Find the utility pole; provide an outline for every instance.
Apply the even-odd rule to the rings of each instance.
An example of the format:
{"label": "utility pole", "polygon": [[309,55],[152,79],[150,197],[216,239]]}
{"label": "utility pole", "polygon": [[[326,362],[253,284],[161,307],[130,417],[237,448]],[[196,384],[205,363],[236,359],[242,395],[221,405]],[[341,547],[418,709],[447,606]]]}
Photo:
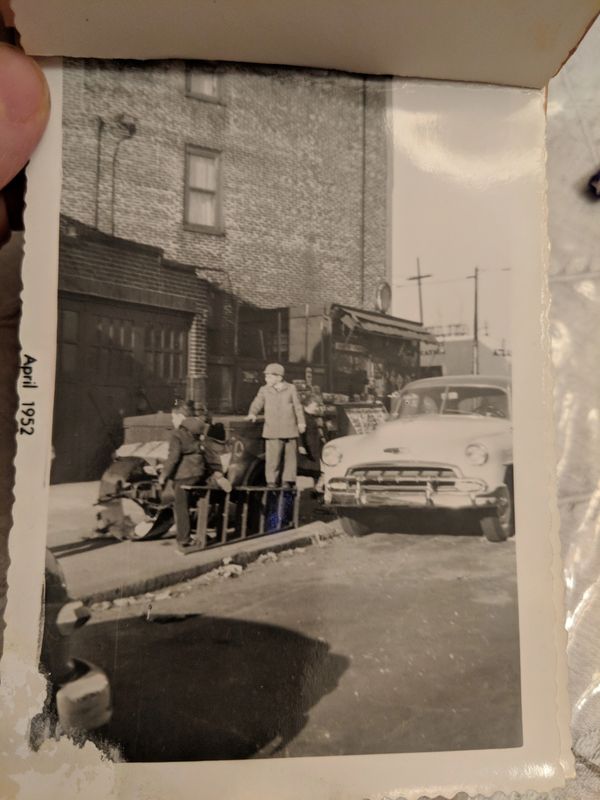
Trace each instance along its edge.
{"label": "utility pole", "polygon": [[418,287],[419,311],[419,319],[421,324],[423,324],[424,317],[423,316],[422,280],[432,277],[432,274],[428,274],[422,275],[420,268],[420,261],[417,256],[417,274],[413,276],[409,276],[407,280],[416,280]]}
{"label": "utility pole", "polygon": [[472,373],[476,376],[479,372],[479,340],[478,311],[478,292],[479,268],[475,266],[474,275],[468,277],[474,280],[474,310],[473,333]]}

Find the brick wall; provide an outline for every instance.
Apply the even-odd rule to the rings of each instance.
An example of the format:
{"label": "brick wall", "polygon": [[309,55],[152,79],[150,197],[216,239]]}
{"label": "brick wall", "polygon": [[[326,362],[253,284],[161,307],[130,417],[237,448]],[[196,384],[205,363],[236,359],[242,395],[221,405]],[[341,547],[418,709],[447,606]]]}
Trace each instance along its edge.
{"label": "brick wall", "polygon": [[206,281],[197,277],[190,266],[166,260],[160,248],[140,244],[95,231],[85,224],[79,224],[63,216],[60,243],[60,274],[59,287],[62,291],[111,300],[133,303],[141,307],[171,309],[193,315],[188,337],[188,395],[197,399],[204,399],[207,373],[207,325],[209,287]]}
{"label": "brick wall", "polygon": [[[163,249],[167,258],[206,269],[205,276],[262,308],[310,302],[337,302],[372,308],[376,282],[387,275],[386,242],[387,145],[385,123],[385,81],[299,70],[228,68],[222,76],[222,103],[212,103],[185,96],[185,66],[180,62],[125,63],[66,61],[64,84],[64,156],[63,213],[88,224],[119,236]],[[186,143],[222,151],[223,209],[224,232],[220,235],[187,230],[183,226],[185,148]],[[136,134],[119,145],[113,185],[113,156],[124,129],[116,121],[122,113],[135,120]],[[138,275],[134,270],[130,281],[163,281],[162,275]],[[98,144],[100,125],[102,148],[98,164]]]}

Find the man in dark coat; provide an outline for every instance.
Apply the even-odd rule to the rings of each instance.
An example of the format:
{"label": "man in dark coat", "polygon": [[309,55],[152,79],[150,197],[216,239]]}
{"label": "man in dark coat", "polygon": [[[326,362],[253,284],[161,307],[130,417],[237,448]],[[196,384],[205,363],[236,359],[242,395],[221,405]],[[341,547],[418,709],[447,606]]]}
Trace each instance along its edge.
{"label": "man in dark coat", "polygon": [[184,401],[177,401],[172,411],[173,430],[169,442],[169,452],[159,479],[159,485],[163,488],[168,480],[172,481],[174,497],[174,510],[177,544],[183,550],[192,546],[190,519],[190,493],[182,487],[203,484],[209,476],[219,485],[227,483],[222,471],[221,460],[213,450],[202,446],[201,437],[205,431],[206,424],[195,416],[192,403]]}
{"label": "man in dark coat", "polygon": [[296,483],[297,469],[297,439],[306,429],[305,419],[301,403],[295,386],[284,380],[284,366],[274,363],[265,367],[265,385],[260,388],[249,409],[248,419],[254,422],[259,414],[264,413],[263,437],[265,441],[266,453],[266,475],[267,485],[274,487],[280,483],[280,475],[283,483],[292,485]]}
{"label": "man in dark coat", "polygon": [[321,406],[317,397],[311,396],[306,399],[304,406],[306,429],[300,438],[300,446],[299,451],[301,455],[300,462],[301,474],[308,473],[317,483],[321,474],[321,453],[326,440],[325,423],[321,411]]}

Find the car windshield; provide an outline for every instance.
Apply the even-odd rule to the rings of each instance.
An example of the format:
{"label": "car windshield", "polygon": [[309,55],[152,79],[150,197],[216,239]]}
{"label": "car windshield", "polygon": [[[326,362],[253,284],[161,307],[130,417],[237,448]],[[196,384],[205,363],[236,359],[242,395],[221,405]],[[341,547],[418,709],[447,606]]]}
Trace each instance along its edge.
{"label": "car windshield", "polygon": [[473,415],[509,418],[509,400],[507,392],[500,387],[494,386],[454,385],[448,385],[415,387],[409,388],[400,395],[397,415],[401,417],[411,417],[425,415]]}

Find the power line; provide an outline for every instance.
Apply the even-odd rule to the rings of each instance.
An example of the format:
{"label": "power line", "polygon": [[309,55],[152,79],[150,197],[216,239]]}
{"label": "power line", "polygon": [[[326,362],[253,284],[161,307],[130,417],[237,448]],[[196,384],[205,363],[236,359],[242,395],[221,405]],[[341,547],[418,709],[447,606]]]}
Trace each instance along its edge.
{"label": "power line", "polygon": [[[428,283],[429,286],[446,284],[466,281],[467,280],[472,279],[473,275],[465,275],[461,277],[430,281]],[[489,269],[479,268],[479,274],[483,272],[487,273],[510,272],[510,268]],[[393,283],[392,286],[399,288],[407,288],[413,284],[407,283]],[[406,280],[409,281],[415,279],[414,277],[410,277]]]}
{"label": "power line", "polygon": [[[466,278],[463,277],[459,278],[435,281],[429,281],[427,285],[437,285],[449,283],[460,282],[464,281]],[[393,283],[392,285],[395,287],[408,287],[413,284],[405,283]]]}
{"label": "power line", "polygon": [[422,275],[420,268],[420,261],[418,256],[416,260],[417,264],[417,271],[416,275],[408,277],[408,281],[417,281],[418,287],[419,312],[420,314],[420,322],[422,325],[424,319],[423,314],[423,308],[422,285],[423,280],[432,277],[432,274],[428,274]]}
{"label": "power line", "polygon": [[478,292],[479,276],[480,271],[478,267],[474,267],[474,274],[467,276],[468,279],[472,279],[474,282],[474,308],[473,331],[473,341],[472,345],[473,349],[472,360],[472,366],[473,374],[476,375],[479,373],[479,326],[478,322],[479,310]]}

